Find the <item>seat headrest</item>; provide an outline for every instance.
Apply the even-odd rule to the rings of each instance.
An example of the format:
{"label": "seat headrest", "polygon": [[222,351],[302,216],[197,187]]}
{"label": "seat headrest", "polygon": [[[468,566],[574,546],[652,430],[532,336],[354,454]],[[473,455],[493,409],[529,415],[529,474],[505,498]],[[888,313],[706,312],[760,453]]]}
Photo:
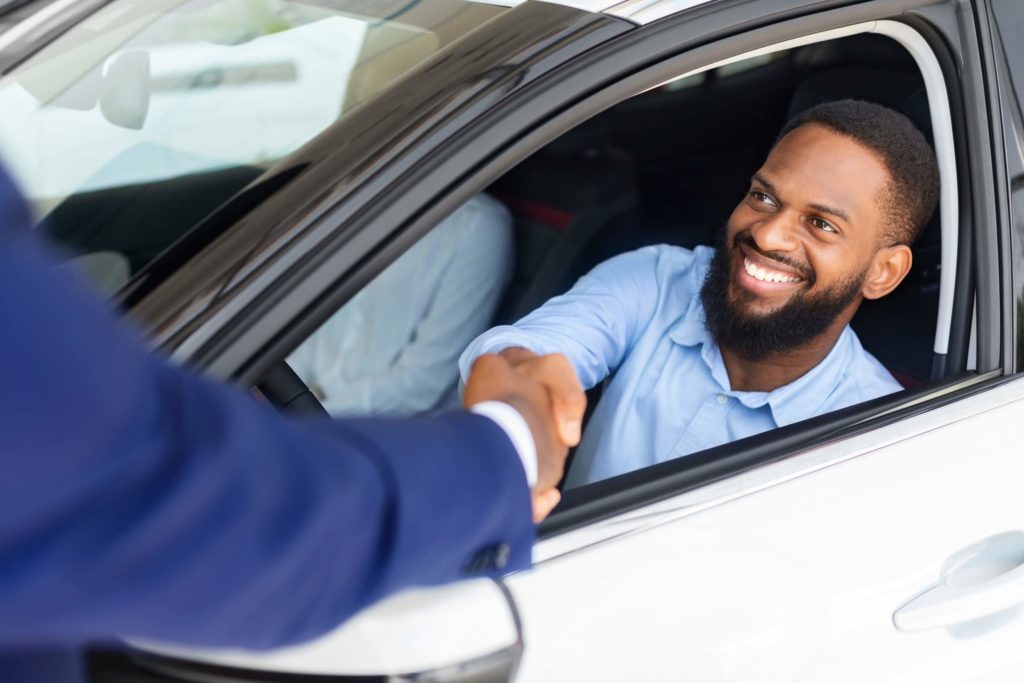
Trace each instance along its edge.
{"label": "seat headrest", "polygon": [[789,118],[809,108],[828,101],[851,98],[873,102],[897,111],[908,117],[930,142],[932,138],[931,123],[927,97],[921,77],[916,73],[900,72],[871,67],[841,67],[817,73],[804,80],[796,89],[791,99],[788,113]]}
{"label": "seat headrest", "polygon": [[579,125],[563,134],[545,146],[540,152],[542,156],[557,157],[564,157],[584,155],[600,151],[606,148],[611,129],[611,120],[606,116],[597,116]]}

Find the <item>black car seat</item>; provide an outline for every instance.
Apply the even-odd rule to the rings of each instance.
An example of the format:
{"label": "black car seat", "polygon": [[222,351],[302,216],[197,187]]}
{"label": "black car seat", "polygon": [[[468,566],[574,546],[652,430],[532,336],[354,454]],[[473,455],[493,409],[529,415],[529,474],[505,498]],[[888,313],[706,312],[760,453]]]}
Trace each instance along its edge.
{"label": "black car seat", "polygon": [[[852,323],[863,345],[907,388],[932,378],[932,357],[938,310],[941,232],[938,210],[913,246],[914,264],[904,283],[888,296],[876,301],[865,301]],[[830,68],[813,74],[798,86],[792,98],[789,112],[792,116],[817,104],[836,99],[851,98],[874,102],[903,113],[922,131],[930,143],[932,130],[926,93],[919,73],[872,66]]]}
{"label": "black car seat", "polygon": [[525,160],[493,184],[488,191],[504,202],[513,214],[516,231],[516,266],[502,306],[497,317],[500,322],[513,322],[566,289],[567,267],[577,262],[580,252],[596,234],[635,204],[637,195],[633,161],[629,155],[611,147],[607,142],[609,128],[607,118],[597,117],[568,132]]}

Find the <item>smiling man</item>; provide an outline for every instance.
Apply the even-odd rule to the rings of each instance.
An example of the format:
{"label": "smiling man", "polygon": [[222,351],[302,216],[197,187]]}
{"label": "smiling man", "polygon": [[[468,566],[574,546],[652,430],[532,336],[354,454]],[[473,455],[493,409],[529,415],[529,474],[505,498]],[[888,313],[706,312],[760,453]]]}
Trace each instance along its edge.
{"label": "smiling man", "polygon": [[[864,101],[846,100],[819,105],[797,116],[785,126],[765,162],[753,175],[749,191],[730,216],[719,246],[690,249],[661,245],[623,254],[598,265],[566,294],[553,299],[512,326],[497,327],[476,338],[460,359],[464,378],[477,355],[500,352],[522,372],[546,382],[555,395],[556,408],[582,415],[583,391],[614,374],[592,418],[567,479],[568,487],[589,483],[898,391],[902,387],[861,345],[849,323],[863,300],[884,297],[899,285],[912,264],[911,243],[932,215],[938,198],[939,176],[935,156],[922,134],[900,113]],[[540,359],[538,354],[563,354],[564,360]]]}

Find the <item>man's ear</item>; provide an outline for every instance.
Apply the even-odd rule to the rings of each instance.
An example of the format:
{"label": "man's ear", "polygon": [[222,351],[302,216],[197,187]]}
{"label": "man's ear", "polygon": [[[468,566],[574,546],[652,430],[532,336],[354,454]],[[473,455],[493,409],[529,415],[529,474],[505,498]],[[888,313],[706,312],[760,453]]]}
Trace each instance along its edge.
{"label": "man's ear", "polygon": [[909,246],[901,244],[882,248],[876,253],[862,288],[862,292],[865,299],[878,299],[888,294],[898,286],[910,270],[912,263],[912,252]]}

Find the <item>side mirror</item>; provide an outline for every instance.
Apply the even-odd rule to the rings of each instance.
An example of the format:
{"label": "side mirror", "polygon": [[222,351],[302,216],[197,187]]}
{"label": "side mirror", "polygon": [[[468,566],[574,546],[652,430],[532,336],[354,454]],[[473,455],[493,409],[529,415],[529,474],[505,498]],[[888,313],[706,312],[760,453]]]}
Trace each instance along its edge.
{"label": "side mirror", "polygon": [[104,73],[101,65],[85,70],[81,70],[71,79],[63,69],[67,66],[66,60],[52,60],[18,75],[17,82],[42,105],[82,111],[87,111],[98,105],[105,120],[114,125],[135,130],[141,129],[147,117],[151,91],[150,59],[147,52],[134,50],[119,54],[111,60]]}
{"label": "side mirror", "polygon": [[406,680],[457,682],[511,680],[522,653],[522,641],[511,600],[495,581],[480,579],[437,588],[409,590],[369,607],[332,632],[307,643],[271,651],[209,650],[131,640],[130,657],[137,667],[183,680],[251,681],[283,674],[318,676],[388,676]]}
{"label": "side mirror", "polygon": [[99,104],[101,112],[107,121],[120,127],[138,130],[142,128],[147,116],[151,93],[151,83],[149,54],[144,51],[129,51],[117,55],[109,65],[103,77],[103,83]]}

